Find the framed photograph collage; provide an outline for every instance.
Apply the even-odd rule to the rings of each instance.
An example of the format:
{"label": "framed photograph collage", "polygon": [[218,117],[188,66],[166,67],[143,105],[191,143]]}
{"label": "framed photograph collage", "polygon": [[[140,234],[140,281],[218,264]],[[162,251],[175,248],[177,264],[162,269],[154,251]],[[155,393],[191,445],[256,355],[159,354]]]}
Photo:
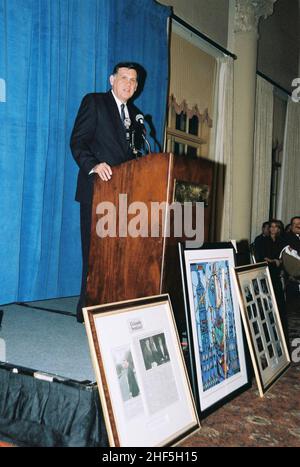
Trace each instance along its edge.
{"label": "framed photograph collage", "polygon": [[258,263],[253,265],[239,267],[235,268],[235,273],[241,311],[255,374],[260,396],[263,397],[264,394],[282,373],[289,366],[290,360],[277,305],[269,271],[266,263]]}
{"label": "framed photograph collage", "polygon": [[84,317],[92,359],[99,390],[110,446],[121,447],[173,446],[198,429],[200,425],[180,345],[170,300],[167,294],[158,296],[105,305],[83,308]]}

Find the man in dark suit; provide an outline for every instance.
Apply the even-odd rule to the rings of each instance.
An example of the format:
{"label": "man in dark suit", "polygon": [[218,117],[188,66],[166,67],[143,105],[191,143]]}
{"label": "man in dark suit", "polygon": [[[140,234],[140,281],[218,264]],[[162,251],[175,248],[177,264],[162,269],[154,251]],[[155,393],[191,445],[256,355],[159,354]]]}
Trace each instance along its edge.
{"label": "man in dark suit", "polygon": [[291,223],[290,230],[289,232],[285,234],[285,242],[292,248],[297,251],[297,252],[300,257],[300,216],[296,216],[291,219]]}
{"label": "man in dark suit", "polygon": [[[300,274],[295,270],[300,268],[294,268],[293,276],[291,275],[284,260],[283,265],[286,270],[288,275],[288,279],[286,285],[286,308],[287,312],[291,311],[300,312]],[[300,216],[296,216],[291,219],[291,227],[290,232],[286,233],[285,237],[285,241],[288,246],[297,252],[298,256],[300,256]]]}
{"label": "man in dark suit", "polygon": [[134,149],[131,143],[131,132],[141,133],[142,129],[135,119],[139,111],[130,101],[138,87],[138,65],[126,62],[116,65],[110,78],[111,90],[106,93],[94,93],[86,95],[83,99],[77,115],[71,137],[71,150],[74,158],[79,167],[76,195],[75,199],[80,203],[80,215],[82,254],[83,261],[81,291],[77,309],[77,322],[83,322],[82,309],[85,305],[86,283],[88,268],[88,260],[90,243],[91,211],[93,192],[93,178],[98,175],[103,183],[108,182],[114,173],[112,167],[134,158]]}
{"label": "man in dark suit", "polygon": [[262,233],[256,237],[253,244],[254,248],[254,253],[255,259],[257,262],[264,261],[264,242],[267,237],[269,237],[270,231],[270,223],[271,222],[267,221],[262,224]]}

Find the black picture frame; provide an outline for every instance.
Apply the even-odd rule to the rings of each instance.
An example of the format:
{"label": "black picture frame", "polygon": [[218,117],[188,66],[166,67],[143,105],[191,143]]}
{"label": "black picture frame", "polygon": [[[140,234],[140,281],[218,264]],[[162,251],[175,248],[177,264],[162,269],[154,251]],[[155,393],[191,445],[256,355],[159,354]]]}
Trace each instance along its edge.
{"label": "black picture frame", "polygon": [[[246,361],[246,351],[244,343],[244,338],[236,291],[233,285],[233,271],[235,264],[235,251],[232,242],[221,242],[219,243],[206,243],[200,248],[186,248],[182,242],[178,244],[186,321],[188,354],[191,382],[199,415],[202,419],[241,392],[250,387]],[[230,362],[226,349],[223,353],[224,363],[223,367],[228,369],[222,381],[222,375],[207,384],[205,380],[206,364],[213,365],[212,373],[216,372],[216,355],[211,356],[209,352],[207,362],[204,349],[200,349],[200,341],[199,332],[205,339],[209,338],[208,348],[215,352],[213,341],[213,329],[208,336],[204,317],[209,315],[208,308],[208,290],[202,291],[207,308],[195,311],[195,306],[191,274],[193,274],[193,264],[201,266],[207,265],[206,271],[201,273],[204,280],[206,273],[211,277],[215,265],[219,268],[217,275],[219,281],[222,267],[226,268],[223,274],[223,283],[229,286],[228,290],[223,289],[223,303],[224,311],[225,321],[230,322],[231,327],[234,320],[236,338],[234,351],[238,352],[239,367],[237,364],[235,375],[233,367],[238,362],[233,356],[233,350],[231,354],[232,358]],[[230,296],[232,305],[231,316],[226,315],[226,306],[225,301],[230,301]],[[196,322],[195,313],[203,313],[199,323]],[[211,320],[210,325],[216,329],[218,324]],[[229,326],[223,335],[229,336]],[[229,342],[230,338],[224,340]],[[232,375],[228,376],[231,371]]]}

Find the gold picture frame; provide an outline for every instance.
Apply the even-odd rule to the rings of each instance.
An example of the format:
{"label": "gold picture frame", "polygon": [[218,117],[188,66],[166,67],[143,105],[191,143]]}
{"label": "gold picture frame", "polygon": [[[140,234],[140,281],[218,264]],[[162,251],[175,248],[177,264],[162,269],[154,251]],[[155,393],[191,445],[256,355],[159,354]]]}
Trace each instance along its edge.
{"label": "gold picture frame", "polygon": [[139,447],[174,446],[191,434],[196,432],[200,426],[175,323],[169,294],[156,296],[115,303],[83,308],[84,318],[92,360],[97,381],[110,447]]}
{"label": "gold picture frame", "polygon": [[246,336],[260,397],[263,397],[266,392],[288,368],[290,364],[290,359],[280,318],[269,270],[266,262],[245,266],[235,267],[235,282],[238,294],[239,303]]}

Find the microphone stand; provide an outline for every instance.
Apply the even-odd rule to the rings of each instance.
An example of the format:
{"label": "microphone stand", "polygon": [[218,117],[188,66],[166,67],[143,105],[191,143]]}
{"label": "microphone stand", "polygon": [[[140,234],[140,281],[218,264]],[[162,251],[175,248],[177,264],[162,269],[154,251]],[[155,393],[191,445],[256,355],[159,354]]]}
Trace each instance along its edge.
{"label": "microphone stand", "polygon": [[142,137],[147,146],[148,154],[152,153],[151,152],[151,147],[147,139],[144,134],[145,133],[142,133]]}
{"label": "microphone stand", "polygon": [[135,117],[135,121],[138,123],[141,130],[141,132],[142,138],[147,147],[148,154],[152,153],[151,152],[151,147],[145,135],[146,135],[146,129],[144,125],[144,116],[141,114],[137,114]]}
{"label": "microphone stand", "polygon": [[132,153],[137,159],[138,151],[135,147],[135,134],[134,136],[135,131],[132,127],[131,129],[131,122],[130,118],[125,118],[124,123],[126,134],[126,141],[128,142],[129,148],[132,152]]}
{"label": "microphone stand", "polygon": [[138,154],[140,152],[136,149],[135,144],[135,131],[136,130],[132,129],[130,135],[130,148],[132,152],[136,159],[138,158]]}

